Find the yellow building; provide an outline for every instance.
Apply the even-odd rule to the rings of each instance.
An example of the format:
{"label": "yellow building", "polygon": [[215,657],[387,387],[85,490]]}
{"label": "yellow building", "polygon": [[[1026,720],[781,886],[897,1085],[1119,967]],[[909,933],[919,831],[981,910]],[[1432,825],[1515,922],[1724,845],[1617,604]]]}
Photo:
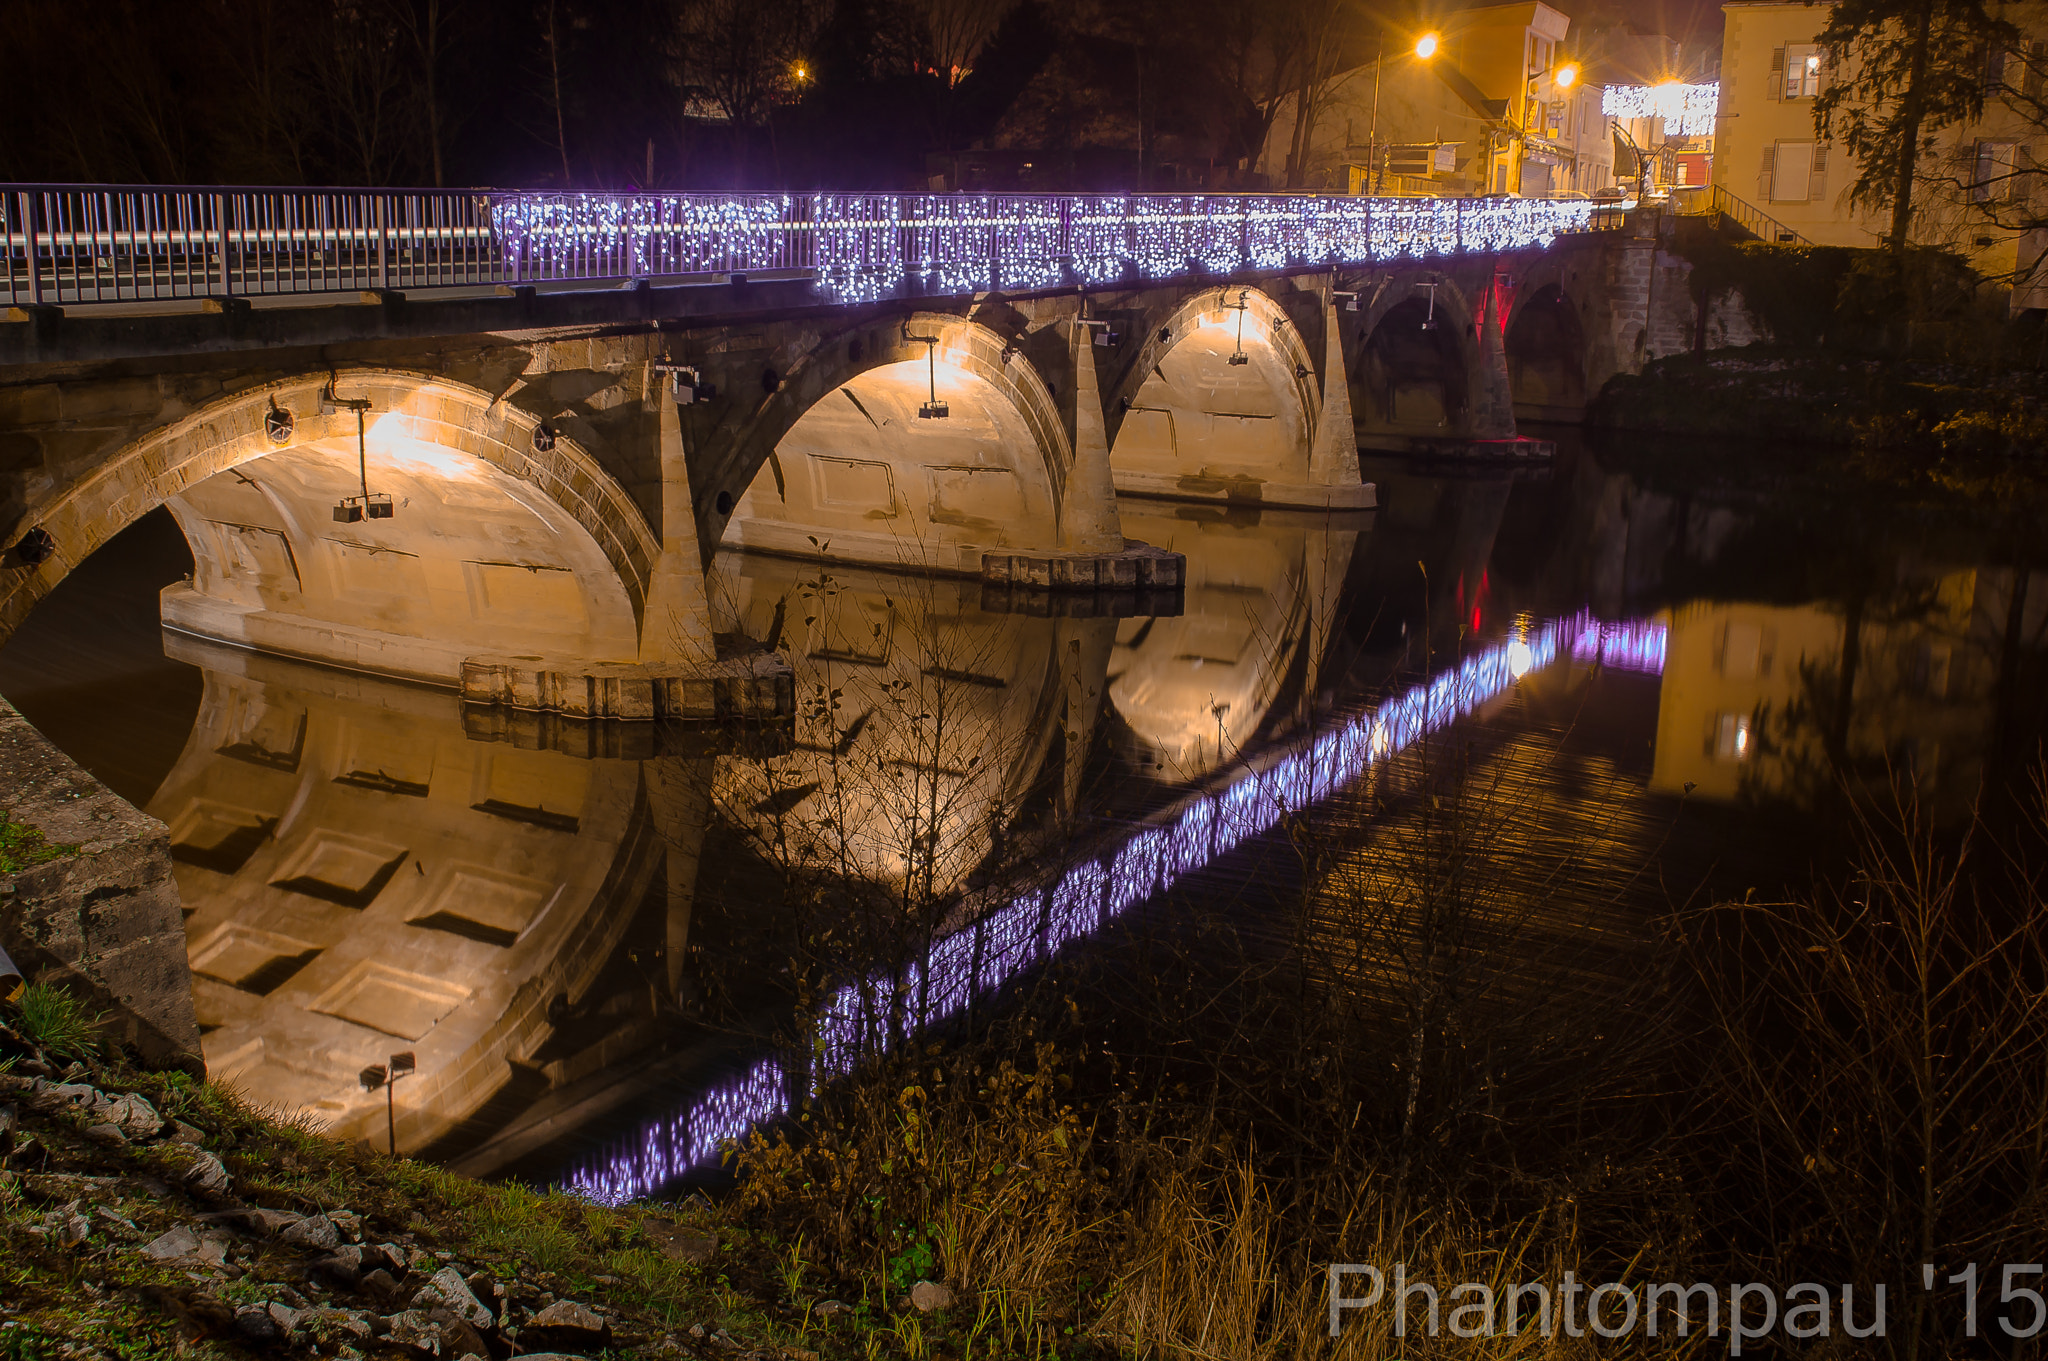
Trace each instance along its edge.
{"label": "yellow building", "polygon": [[[1819,245],[1871,246],[1889,231],[1890,215],[1851,209],[1847,195],[1861,168],[1844,150],[1816,137],[1813,106],[1831,78],[1817,40],[1831,13],[1827,6],[1764,0],[1731,0],[1723,6],[1726,17],[1712,181],[1781,223],[1786,231]],[[2039,245],[2022,251],[2021,232],[1997,227],[1983,209],[1984,201],[2005,199],[2021,189],[2012,171],[2039,163],[2048,141],[1994,92],[1981,120],[1939,130],[1921,166],[1929,181],[1916,189],[1914,235],[1919,242],[1963,250],[1985,274],[2006,274],[2040,254]],[[2039,85],[2039,75],[2019,76],[2024,64],[2010,55],[1986,63],[1987,80],[2012,71],[2014,82]],[[2009,9],[2007,15],[2029,32],[2043,29],[2030,10]]]}
{"label": "yellow building", "polygon": [[[1540,0],[1457,11],[1432,30],[1389,31],[1384,56],[1333,76],[1310,131],[1305,188],[1336,192],[1460,196],[1494,192],[1538,196],[1587,193],[1613,184],[1613,144],[1598,87],[1557,79],[1558,68],[1571,64],[1565,41],[1571,20]],[[1260,166],[1279,181],[1295,141],[1296,107],[1291,99],[1284,104],[1269,133]],[[1428,56],[1418,55],[1417,42],[1427,33],[1436,40]]]}

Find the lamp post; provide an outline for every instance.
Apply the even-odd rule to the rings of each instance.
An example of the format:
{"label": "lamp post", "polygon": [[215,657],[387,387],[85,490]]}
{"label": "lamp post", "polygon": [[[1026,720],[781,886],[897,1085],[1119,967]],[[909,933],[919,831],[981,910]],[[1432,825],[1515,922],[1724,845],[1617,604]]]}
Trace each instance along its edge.
{"label": "lamp post", "polygon": [[[1377,118],[1385,45],[1386,29],[1380,28],[1374,66],[1375,70],[1371,119],[1368,142],[1369,152],[1374,158],[1368,180],[1368,196],[1376,196],[1380,184],[1381,170],[1385,159],[1377,146]],[[1440,37],[1434,32],[1427,32],[1419,37],[1413,49],[1414,56],[1419,60],[1426,61],[1432,58],[1440,48]]]}
{"label": "lamp post", "polygon": [[373,1092],[381,1087],[387,1094],[387,1132],[389,1156],[395,1157],[395,1115],[392,1089],[399,1078],[413,1073],[416,1069],[415,1053],[409,1051],[390,1055],[388,1068],[383,1065],[374,1065],[364,1068],[358,1077],[364,1090]]}
{"label": "lamp post", "polygon": [[[1569,62],[1547,71],[1538,71],[1528,76],[1525,82],[1524,99],[1519,137],[1521,148],[1521,160],[1526,163],[1528,143],[1535,124],[1534,110],[1537,102],[1534,93],[1535,84],[1547,77],[1552,81],[1554,92],[1569,90],[1576,84],[1580,68],[1574,63]],[[1516,179],[1518,193],[1523,177],[1518,165]]]}

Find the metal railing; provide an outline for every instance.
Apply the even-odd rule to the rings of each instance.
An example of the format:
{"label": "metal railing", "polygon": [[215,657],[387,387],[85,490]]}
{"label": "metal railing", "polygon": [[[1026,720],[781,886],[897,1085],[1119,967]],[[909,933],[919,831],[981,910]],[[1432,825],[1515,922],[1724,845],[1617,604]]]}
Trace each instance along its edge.
{"label": "metal railing", "polygon": [[815,278],[824,294],[848,302],[901,294],[947,294],[1157,279],[1183,274],[1492,252],[1541,246],[1562,232],[1610,229],[1614,212],[1583,201],[1365,198],[1302,195],[1138,196],[759,194],[549,194],[467,191],[0,185],[0,304],[55,305],[533,284],[784,274]]}
{"label": "metal railing", "polygon": [[1672,198],[1681,215],[1725,217],[1759,240],[1774,244],[1811,244],[1803,235],[1717,184],[1693,190],[1673,191]]}

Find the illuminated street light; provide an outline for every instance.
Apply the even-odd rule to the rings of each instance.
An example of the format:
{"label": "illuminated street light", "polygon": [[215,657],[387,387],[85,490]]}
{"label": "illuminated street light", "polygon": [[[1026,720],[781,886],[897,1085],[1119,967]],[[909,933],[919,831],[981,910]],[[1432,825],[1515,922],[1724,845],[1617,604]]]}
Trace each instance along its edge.
{"label": "illuminated street light", "polygon": [[1579,67],[1575,64],[1568,64],[1556,69],[1554,76],[1554,84],[1559,89],[1569,89],[1575,84],[1579,74]]}
{"label": "illuminated street light", "polygon": [[917,417],[927,419],[947,419],[951,415],[948,403],[938,400],[936,390],[936,348],[940,338],[936,336],[913,336],[908,334],[906,324],[904,337],[906,341],[926,344],[928,348],[930,399],[919,407]]}
{"label": "illuminated street light", "polygon": [[1241,290],[1239,299],[1235,304],[1225,303],[1226,307],[1234,308],[1239,314],[1236,326],[1235,350],[1226,362],[1232,366],[1242,366],[1248,364],[1248,356],[1242,349],[1242,327],[1245,314],[1248,309],[1248,290]]}
{"label": "illuminated street light", "polygon": [[1436,33],[1430,31],[1419,38],[1414,49],[1415,56],[1420,59],[1427,60],[1433,57],[1439,49],[1440,39]]}

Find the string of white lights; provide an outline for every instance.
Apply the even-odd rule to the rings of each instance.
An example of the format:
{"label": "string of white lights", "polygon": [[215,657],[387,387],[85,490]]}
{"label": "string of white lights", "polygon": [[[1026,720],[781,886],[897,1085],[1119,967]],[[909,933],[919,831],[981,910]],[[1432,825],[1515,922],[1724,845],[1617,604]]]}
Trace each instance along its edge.
{"label": "string of white lights", "polygon": [[1088,936],[1238,845],[1270,829],[1284,815],[1327,798],[1384,759],[1485,704],[1561,654],[1661,675],[1667,626],[1654,620],[1605,625],[1583,613],[1518,633],[1360,717],[1325,732],[1264,769],[1245,775],[1217,793],[1194,796],[1102,858],[1084,861],[1055,884],[1026,891],[986,918],[935,943],[926,958],[899,972],[856,979],[833,994],[818,1012],[809,1071],[797,1078],[768,1057],[679,1113],[651,1122],[634,1138],[590,1160],[567,1177],[567,1188],[591,1200],[614,1205],[651,1194],[676,1177],[716,1160],[722,1143],[785,1111],[799,1083],[815,1092],[906,1035],[943,1021],[1076,939]]}
{"label": "string of white lights", "polygon": [[1688,84],[1674,81],[1656,85],[1607,86],[1602,101],[1602,114],[1622,119],[1659,118],[1665,120],[1667,133],[1685,137],[1710,137],[1715,130],[1719,96],[1718,82]]}
{"label": "string of white lights", "polygon": [[493,232],[514,279],[556,280],[812,270],[825,294],[848,303],[906,294],[953,294],[1158,280],[1181,275],[1495,252],[1545,245],[1561,232],[1585,229],[1593,207],[1588,201],[1404,199],[1262,195],[1205,196],[514,194],[489,196]]}

